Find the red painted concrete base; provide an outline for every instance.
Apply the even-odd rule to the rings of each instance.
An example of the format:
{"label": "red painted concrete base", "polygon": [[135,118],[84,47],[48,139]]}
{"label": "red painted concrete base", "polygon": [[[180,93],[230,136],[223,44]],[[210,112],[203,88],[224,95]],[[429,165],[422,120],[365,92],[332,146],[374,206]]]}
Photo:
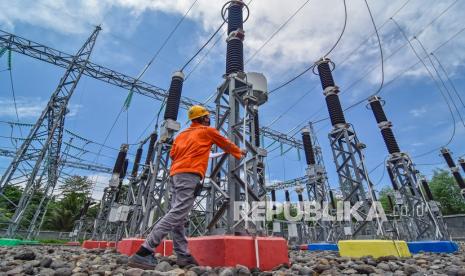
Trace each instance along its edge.
{"label": "red painted concrete base", "polygon": [[70,246],[78,246],[82,245],[78,242],[70,242],[72,241],[65,243],[65,245]]}
{"label": "red painted concrete base", "polygon": [[[285,264],[289,265],[288,250],[287,242],[283,238],[271,237],[257,237],[257,238],[246,236],[206,236],[204,237],[189,238],[188,243],[189,249],[200,265],[216,267],[219,266],[233,266],[240,264],[252,268],[258,267],[263,270],[269,270],[279,265]],[[121,254],[133,255],[144,241],[143,239],[124,239],[118,243],[117,249]],[[173,252],[173,248],[172,241],[166,241],[156,248],[156,252],[169,257]],[[258,251],[258,259],[256,253]]]}
{"label": "red painted concrete base", "polygon": [[308,245],[306,244],[302,245],[300,245],[299,248],[301,250],[308,250]]}
{"label": "red painted concrete base", "polygon": [[[122,254],[128,255],[129,256],[133,255],[137,251],[144,241],[144,239],[130,238],[128,239],[124,239],[118,242],[117,245],[117,251]],[[171,240],[164,240],[155,250],[156,253],[160,253],[163,256],[169,256],[173,254],[173,244]]]}
{"label": "red painted concrete base", "polygon": [[108,243],[107,241],[107,247],[110,248],[116,248],[117,243],[113,241],[109,241]]}
{"label": "red painted concrete base", "polygon": [[108,246],[108,242],[106,241],[101,241],[85,240],[82,245],[83,248],[88,249],[105,248],[109,247]]}
{"label": "red painted concrete base", "polygon": [[233,266],[240,264],[252,268],[258,267],[262,270],[269,270],[279,265],[284,264],[289,265],[288,250],[287,242],[283,238],[271,237],[262,237],[234,236],[204,236],[206,237],[189,238],[189,248],[193,256],[196,258],[200,265],[216,267],[217,266]]}

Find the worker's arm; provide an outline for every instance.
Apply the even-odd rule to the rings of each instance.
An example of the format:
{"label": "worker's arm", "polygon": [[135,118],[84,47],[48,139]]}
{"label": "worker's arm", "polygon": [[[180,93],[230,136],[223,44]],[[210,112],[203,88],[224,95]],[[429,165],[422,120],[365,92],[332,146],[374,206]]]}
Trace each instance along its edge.
{"label": "worker's arm", "polygon": [[235,158],[240,159],[242,156],[242,152],[240,148],[236,146],[233,142],[221,135],[219,131],[216,128],[208,127],[207,132],[209,136],[212,140],[214,144],[218,146],[226,152],[233,155]]}
{"label": "worker's arm", "polygon": [[174,160],[176,153],[176,148],[177,150],[176,143],[175,141],[174,141],[169,154],[172,160]]}

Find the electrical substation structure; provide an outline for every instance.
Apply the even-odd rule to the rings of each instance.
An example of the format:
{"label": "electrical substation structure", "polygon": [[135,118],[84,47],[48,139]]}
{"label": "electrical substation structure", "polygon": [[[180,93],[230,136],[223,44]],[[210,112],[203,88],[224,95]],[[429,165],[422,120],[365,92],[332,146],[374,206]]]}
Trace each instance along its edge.
{"label": "electrical substation structure", "polygon": [[[381,237],[385,235],[384,227],[379,214],[380,208],[375,204],[376,198],[373,185],[369,178],[364,159],[363,150],[366,146],[360,142],[351,124],[347,123],[338,97],[339,88],[335,85],[332,74],[331,65],[334,65],[330,59],[326,58],[321,58],[316,65],[326,100],[329,115],[333,129],[328,135],[337,173],[344,202],[350,202],[355,214],[359,217],[356,221],[344,221],[343,233],[337,235],[337,237],[355,239],[359,237]],[[371,211],[374,215],[371,221],[366,220]]]}
{"label": "electrical substation structure", "polygon": [[[247,6],[242,1],[234,0],[224,5],[222,11],[223,18],[227,23],[227,43],[225,81],[218,87],[215,99],[215,127],[237,145],[242,144],[250,152],[246,158],[239,160],[230,155],[224,155],[217,159],[212,160],[209,181],[204,187],[194,206],[206,206],[206,217],[204,221],[197,219],[191,219],[191,221],[202,223],[206,226],[197,225],[189,228],[208,234],[264,233],[264,224],[260,222],[255,224],[250,227],[248,219],[234,220],[234,207],[235,202],[243,201],[247,203],[264,199],[266,194],[264,178],[264,158],[267,152],[260,146],[259,107],[267,101],[267,86],[266,79],[261,73],[244,73],[243,45],[244,35],[243,23],[247,20],[248,14],[244,21],[243,10],[249,11]],[[243,213],[247,218],[251,210],[244,204]],[[218,148],[214,146],[214,153],[218,153]]]}
{"label": "electrical substation structure", "polygon": [[385,144],[389,153],[386,163],[386,167],[394,192],[394,201],[393,208],[397,223],[397,227],[394,226],[396,238],[413,241],[424,240],[439,240],[447,238],[447,230],[442,218],[437,202],[433,200],[428,184],[420,184],[427,181],[419,176],[419,171],[415,169],[413,162],[408,154],[401,151],[393,132],[392,128],[392,124],[387,118],[383,108],[384,101],[378,96],[372,96],[368,101],[382,135]]}
{"label": "electrical substation structure", "polygon": [[99,210],[96,218],[94,224],[92,235],[92,240],[116,240],[115,234],[118,226],[118,222],[125,219],[124,217],[127,216],[128,210],[127,206],[119,204],[122,190],[122,184],[125,177],[128,166],[128,159],[126,159],[127,153],[129,148],[127,144],[122,144],[120,150],[116,159],[112,175],[108,187],[104,188]]}
{"label": "electrical substation structure", "polygon": [[[31,202],[33,195],[40,189],[44,191],[43,199],[40,205],[36,210],[34,215],[35,221],[29,223],[29,233],[36,233],[51,198],[58,179],[59,165],[60,161],[63,132],[68,103],[89,61],[96,39],[101,28],[97,26],[91,35],[77,53],[70,59],[65,72],[47,105],[34,125],[31,129],[27,137],[22,144],[0,180],[0,194],[2,194],[6,186],[20,184],[24,185],[24,190],[18,203],[14,214],[9,223],[7,231],[7,236],[12,237],[16,236],[19,228],[25,218],[26,210]],[[27,172],[25,171],[31,167],[33,171]],[[44,142],[40,142],[43,138]]]}

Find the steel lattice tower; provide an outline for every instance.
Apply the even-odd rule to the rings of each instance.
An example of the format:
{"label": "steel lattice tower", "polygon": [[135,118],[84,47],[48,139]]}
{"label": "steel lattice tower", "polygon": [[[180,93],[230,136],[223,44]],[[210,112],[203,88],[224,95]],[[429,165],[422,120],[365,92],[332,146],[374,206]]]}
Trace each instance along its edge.
{"label": "steel lattice tower", "polygon": [[[225,80],[218,88],[215,100],[216,108],[214,112],[216,114],[215,127],[237,145],[245,143],[244,147],[250,152],[246,159],[238,160],[227,154],[211,162],[210,178],[201,195],[197,200],[196,205],[206,205],[206,219],[202,222],[204,226],[196,226],[200,233],[206,234],[219,233],[227,233],[260,232],[264,230],[262,223],[254,224],[250,229],[246,229],[244,220],[234,221],[234,201],[245,201],[246,195],[249,202],[264,199],[266,194],[264,179],[264,166],[263,159],[266,155],[266,151],[260,147],[260,133],[258,107],[267,101],[266,80],[263,75],[255,73],[244,74],[243,47],[244,34],[243,25],[243,11],[244,7],[248,12],[248,8],[241,0],[233,0],[225,4],[222,11],[223,18],[228,24],[227,35],[226,71],[224,76]],[[214,147],[214,152],[218,152],[218,148]]]}
{"label": "steel lattice tower", "polygon": [[111,178],[109,181],[109,186],[104,189],[100,205],[99,211],[95,220],[92,236],[92,240],[100,240],[111,239],[115,240],[114,234],[116,234],[116,227],[115,222],[119,222],[118,206],[119,197],[122,187],[122,182],[125,176],[128,164],[128,160],[126,159],[128,148],[128,144],[122,144],[116,160]]}
{"label": "steel lattice tower", "polygon": [[[306,171],[308,179],[306,186],[309,201],[313,201],[319,204],[320,206],[328,208],[327,203],[329,202],[328,197],[329,185],[327,180],[327,176],[320,147],[316,138],[312,124],[310,123],[309,128],[304,128],[302,131],[302,137],[307,166],[307,170]],[[331,239],[330,234],[332,233],[331,228],[331,223],[327,221],[315,221],[313,235],[312,239],[316,241],[327,241]]]}
{"label": "steel lattice tower", "polygon": [[434,208],[438,214],[434,214],[431,207],[434,203],[428,203],[427,199],[420,188],[418,172],[415,168],[411,159],[407,153],[401,152],[391,127],[392,123],[387,118],[382,106],[383,102],[379,96],[374,96],[369,99],[369,103],[379,127],[383,138],[389,153],[389,156],[386,162],[387,170],[394,190],[396,211],[398,212],[402,231],[398,231],[401,239],[412,240],[435,239],[443,239],[447,231],[442,220],[442,216],[438,208]]}
{"label": "steel lattice tower", "polygon": [[[58,169],[60,157],[63,133],[63,129],[68,103],[87,65],[98,34],[101,29],[98,25],[91,35],[70,62],[56,89],[52,95],[46,107],[17,152],[14,158],[6,170],[0,181],[0,193],[3,193],[4,188],[9,185],[24,185],[24,190],[9,225],[7,232],[7,236],[14,237],[24,218],[25,212],[31,201],[32,197],[39,188],[48,191],[52,191],[57,183],[58,175]],[[44,200],[43,206],[47,206],[50,196]],[[26,168],[33,168],[30,173],[26,173]],[[39,219],[34,223],[39,223]]]}
{"label": "steel lattice tower", "polygon": [[[365,164],[363,150],[366,146],[360,142],[352,126],[346,122],[342,108],[338,97],[339,89],[334,82],[330,66],[332,63],[328,58],[322,58],[316,64],[324,93],[331,122],[333,129],[329,134],[329,139],[339,179],[341,191],[344,197],[344,202],[350,202],[351,207],[358,203],[360,206],[356,212],[362,219],[362,221],[344,221],[344,235],[348,238],[355,238],[368,235],[371,236],[384,236],[384,231],[383,224],[378,217],[379,213],[378,207],[375,203],[376,197],[372,184],[369,178]],[[376,215],[373,221],[365,221],[372,207],[375,208]]]}

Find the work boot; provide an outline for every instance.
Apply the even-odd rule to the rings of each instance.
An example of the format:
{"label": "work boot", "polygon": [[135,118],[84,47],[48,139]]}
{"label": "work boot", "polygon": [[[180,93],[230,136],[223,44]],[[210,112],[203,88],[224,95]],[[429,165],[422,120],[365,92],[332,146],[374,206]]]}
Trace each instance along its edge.
{"label": "work boot", "polygon": [[146,270],[154,270],[158,262],[154,255],[152,254],[146,256],[142,256],[137,254],[134,254],[134,255],[130,257],[128,261],[128,265],[129,267],[138,268]]}
{"label": "work boot", "polygon": [[195,258],[191,255],[184,255],[178,254],[176,264],[180,267],[193,266],[197,266],[199,265]]}

